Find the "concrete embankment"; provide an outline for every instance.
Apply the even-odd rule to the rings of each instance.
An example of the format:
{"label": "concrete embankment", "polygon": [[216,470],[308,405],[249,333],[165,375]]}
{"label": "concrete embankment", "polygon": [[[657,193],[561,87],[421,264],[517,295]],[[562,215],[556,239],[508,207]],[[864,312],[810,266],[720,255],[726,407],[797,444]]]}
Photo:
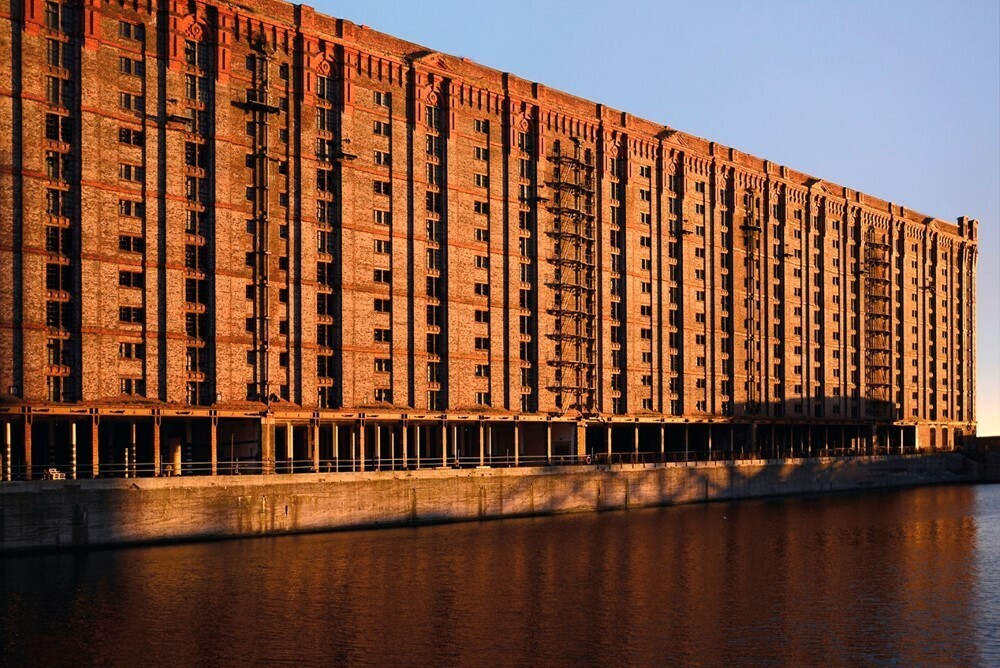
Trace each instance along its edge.
{"label": "concrete embankment", "polygon": [[590,511],[848,490],[887,488],[978,480],[978,467],[958,454],[915,456],[676,464],[444,470],[255,476],[117,479],[0,483],[0,551],[13,551],[294,533],[349,528]]}

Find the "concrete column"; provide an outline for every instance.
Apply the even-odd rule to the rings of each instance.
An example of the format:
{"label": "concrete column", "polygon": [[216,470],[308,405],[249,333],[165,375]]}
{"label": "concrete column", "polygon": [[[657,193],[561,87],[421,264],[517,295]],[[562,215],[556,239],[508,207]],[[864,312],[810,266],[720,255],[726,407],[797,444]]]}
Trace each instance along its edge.
{"label": "concrete column", "polygon": [[93,416],[91,422],[92,464],[92,477],[96,478],[99,477],[99,464],[100,458],[99,454],[100,450],[99,433],[99,419],[97,416]]}
{"label": "concrete column", "polygon": [[77,479],[77,425],[75,421],[70,423],[70,435],[71,457],[71,464],[70,479],[74,480]]}
{"label": "concrete column", "polygon": [[312,427],[310,431],[311,439],[312,469],[314,473],[319,473],[320,469],[320,424],[318,420],[312,422]]}
{"label": "concrete column", "polygon": [[359,463],[358,470],[362,472],[365,471],[366,448],[365,447],[365,427],[364,423],[359,424],[358,435]]}
{"label": "concrete column", "polygon": [[608,463],[612,462],[611,461],[612,449],[612,425],[608,424],[606,428],[606,450],[608,457]]}
{"label": "concrete column", "polygon": [[905,437],[904,428],[900,426],[899,431],[899,453],[903,455],[904,449]]}
{"label": "concrete column", "polygon": [[685,424],[684,427],[684,445],[685,461],[689,461],[689,425]]}
{"label": "concrete column", "polygon": [[130,423],[130,448],[129,469],[131,477],[136,477],[137,467],[137,441],[136,434],[137,426],[134,421]]}
{"label": "concrete column", "polygon": [[333,453],[334,467],[335,471],[339,472],[339,425],[335,422],[331,424],[331,429]]}
{"label": "concrete column", "polygon": [[215,477],[218,473],[218,442],[217,438],[218,432],[218,419],[213,416],[210,420],[210,449],[211,475]]}
{"label": "concrete column", "polygon": [[707,439],[708,459],[711,460],[712,458],[712,451],[713,447],[712,436],[712,425],[707,425]]}
{"label": "concrete column", "polygon": [[459,453],[460,448],[458,426],[457,424],[452,426],[452,442],[454,462],[456,466],[460,466]]}
{"label": "concrete column", "polygon": [[395,452],[395,429],[394,425],[390,425],[388,428],[390,444],[390,457],[391,469],[395,471],[395,459],[396,461]]}
{"label": "concrete column", "polygon": [[579,420],[576,424],[575,438],[576,444],[575,454],[582,463],[587,455],[586,430],[586,424]]}
{"label": "concrete column", "polygon": [[405,421],[401,423],[401,458],[402,468],[405,470],[408,466],[408,426]]}
{"label": "concrete column", "polygon": [[422,427],[419,423],[414,426],[414,434],[415,456],[416,467],[419,471],[421,464],[421,435]]}
{"label": "concrete column", "polygon": [[154,416],[153,421],[153,468],[154,476],[161,476],[161,418],[158,416]]}
{"label": "concrete column", "polygon": [[12,480],[12,468],[11,464],[12,452],[12,423],[8,421],[9,422],[5,422],[5,446],[4,469],[4,478],[7,482]]}
{"label": "concrete column", "polygon": [[811,459],[812,456],[811,437],[811,426],[806,429],[806,446],[808,455]]}
{"label": "concrete column", "polygon": [[659,429],[660,457],[661,463],[665,458],[665,425],[661,423]]}
{"label": "concrete column", "polygon": [[494,457],[493,442],[493,434],[494,428],[492,424],[487,424],[486,429],[487,457],[492,466],[493,455]]}
{"label": "concrete column", "polygon": [[442,460],[441,465],[444,468],[448,466],[448,430],[446,422],[442,422],[441,429]]}
{"label": "concrete column", "polygon": [[547,451],[546,449],[547,464],[550,465],[552,464],[552,426],[551,421],[546,421],[546,441]]}
{"label": "concrete column", "polygon": [[515,423],[514,428],[513,439],[514,461],[514,466],[519,467],[519,455],[521,436],[521,426],[519,423]]}
{"label": "concrete column", "polygon": [[183,457],[182,442],[180,438],[171,439],[171,458],[173,475],[180,476],[183,474],[182,466],[183,462]]}
{"label": "concrete column", "polygon": [[633,433],[633,438],[634,462],[638,464],[639,458],[639,432],[640,430],[639,423],[635,423]]}
{"label": "concrete column", "polygon": [[351,470],[352,472],[356,470],[357,466],[356,447],[356,430],[354,425],[349,426],[350,444],[350,448]]}
{"label": "concrete column", "polygon": [[275,473],[275,426],[272,418],[264,418],[261,423],[261,469],[263,474],[272,475]]}
{"label": "concrete column", "polygon": [[32,418],[30,414],[26,414],[24,421],[24,457],[26,473],[26,480],[32,480]]}
{"label": "concrete column", "polygon": [[294,467],[295,463],[294,458],[294,428],[291,422],[286,423],[286,456],[288,472],[294,473]]}
{"label": "concrete column", "polygon": [[484,423],[481,419],[478,424],[478,435],[479,457],[479,467],[481,468],[485,467],[485,446]]}
{"label": "concrete column", "polygon": [[375,449],[374,447],[376,471],[381,469],[381,439],[382,427],[377,422],[373,425],[375,440]]}

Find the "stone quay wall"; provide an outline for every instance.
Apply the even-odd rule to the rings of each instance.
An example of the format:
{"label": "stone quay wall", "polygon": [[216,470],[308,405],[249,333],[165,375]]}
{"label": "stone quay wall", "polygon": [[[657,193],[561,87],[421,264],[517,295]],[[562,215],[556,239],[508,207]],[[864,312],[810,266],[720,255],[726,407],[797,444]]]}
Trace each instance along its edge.
{"label": "stone quay wall", "polygon": [[240,476],[23,482],[0,486],[0,552],[274,535],[344,529],[622,509],[700,502],[978,481],[979,467],[961,455],[950,453],[935,455],[672,464],[402,471],[278,476]]}

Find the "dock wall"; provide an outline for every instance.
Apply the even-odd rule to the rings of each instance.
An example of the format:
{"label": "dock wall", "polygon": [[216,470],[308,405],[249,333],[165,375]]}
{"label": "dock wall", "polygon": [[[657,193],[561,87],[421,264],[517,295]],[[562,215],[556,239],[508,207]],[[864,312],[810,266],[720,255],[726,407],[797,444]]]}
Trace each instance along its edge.
{"label": "dock wall", "polygon": [[682,464],[434,470],[266,476],[112,479],[10,483],[0,486],[0,552],[282,534],[353,528],[592,511],[847,490],[874,489],[978,480],[978,470],[973,463],[956,453],[918,456],[725,462]]}

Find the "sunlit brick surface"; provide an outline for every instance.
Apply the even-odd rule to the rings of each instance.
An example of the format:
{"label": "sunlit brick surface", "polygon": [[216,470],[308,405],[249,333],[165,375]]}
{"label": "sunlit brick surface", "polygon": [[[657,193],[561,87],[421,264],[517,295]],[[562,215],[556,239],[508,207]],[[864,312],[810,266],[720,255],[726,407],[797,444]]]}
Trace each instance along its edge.
{"label": "sunlit brick surface", "polygon": [[260,0],[241,6],[193,2],[57,4],[28,0],[0,18],[0,351],[0,387],[27,404],[232,405],[251,401],[311,410],[420,411],[600,416],[715,418],[941,425],[959,433],[974,429],[975,220],[947,222],[595,103],[294,5]]}

